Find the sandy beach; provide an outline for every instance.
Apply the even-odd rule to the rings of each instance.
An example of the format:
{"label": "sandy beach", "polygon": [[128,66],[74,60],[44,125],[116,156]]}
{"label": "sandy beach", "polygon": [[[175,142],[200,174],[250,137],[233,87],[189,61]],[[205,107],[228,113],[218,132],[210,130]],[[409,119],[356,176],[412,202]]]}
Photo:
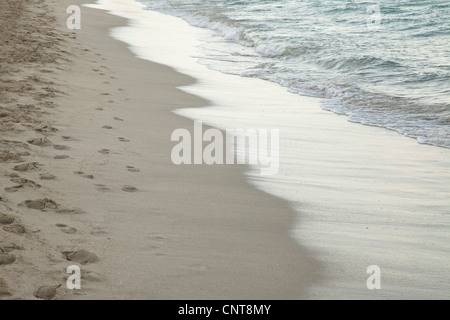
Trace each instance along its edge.
{"label": "sandy beach", "polygon": [[[127,22],[103,11],[82,7],[82,30],[67,30],[67,6],[85,3],[78,0],[0,1],[0,38],[2,42],[0,58],[0,186],[0,298],[7,299],[300,299],[307,296],[309,286],[318,280],[320,267],[312,253],[296,243],[289,233],[296,215],[288,203],[256,189],[245,180],[242,166],[176,166],[171,161],[171,133],[178,128],[192,128],[192,121],[173,114],[171,110],[206,106],[209,102],[176,88],[195,82],[194,78],[178,73],[169,67],[135,58],[124,44],[109,37],[108,30]],[[81,290],[70,290],[66,287],[67,269],[71,265],[81,266]]]}

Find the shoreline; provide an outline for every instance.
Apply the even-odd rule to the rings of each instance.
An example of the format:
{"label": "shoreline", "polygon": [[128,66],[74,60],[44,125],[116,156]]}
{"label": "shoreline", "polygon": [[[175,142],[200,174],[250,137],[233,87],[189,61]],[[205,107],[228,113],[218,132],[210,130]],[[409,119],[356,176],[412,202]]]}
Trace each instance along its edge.
{"label": "shoreline", "polygon": [[[57,31],[46,30],[51,39],[58,38],[60,48],[48,48],[64,54],[57,63],[41,62],[31,70],[22,70],[14,76],[19,77],[28,72],[38,78],[48,93],[48,112],[38,124],[47,124],[48,132],[34,132],[35,126],[21,132],[8,134],[8,139],[22,141],[33,138],[40,145],[22,146],[30,152],[25,162],[36,164],[27,171],[21,171],[20,177],[41,185],[38,189],[25,185],[12,193],[2,193],[1,212],[19,221],[26,231],[22,233],[5,232],[5,242],[12,242],[23,249],[10,249],[16,260],[2,268],[2,287],[4,298],[34,299],[39,288],[43,287],[57,299],[291,299],[304,298],[311,283],[318,280],[318,265],[311,253],[296,243],[288,234],[296,215],[286,202],[255,189],[245,179],[240,166],[175,166],[170,163],[170,133],[177,128],[192,128],[192,122],[173,114],[172,109],[207,105],[207,101],[174,88],[194,83],[194,79],[176,72],[172,68],[135,58],[124,44],[110,38],[107,33],[111,27],[124,24],[125,20],[99,10],[82,7],[82,29],[76,32],[65,31],[66,7],[74,4],[81,5],[83,1],[48,1],[44,3],[55,7]],[[64,287],[65,269],[73,263],[80,265],[83,278],[81,291],[70,291]],[[1,185],[11,185],[13,163],[1,171]],[[96,255],[78,257],[85,250]],[[46,10],[39,6],[36,10]]]}
{"label": "shoreline", "polygon": [[[124,10],[108,4],[107,8],[120,15],[131,19],[130,26],[113,29],[113,37],[128,44],[137,56],[168,65],[199,80],[194,86],[181,87],[183,91],[209,99],[213,106],[179,109],[174,112],[193,120],[200,120],[219,128],[279,128],[281,133],[280,172],[273,177],[262,177],[252,168],[245,170],[246,179],[255,187],[286,200],[297,211],[299,220],[291,230],[291,235],[302,245],[306,245],[321,261],[323,268],[322,275],[327,281],[313,285],[309,298],[362,298],[373,299],[445,297],[450,287],[433,274],[433,270],[449,270],[440,248],[448,253],[448,232],[449,220],[445,213],[450,211],[448,187],[450,182],[449,151],[421,144],[390,130],[351,123],[345,118],[323,109],[318,100],[289,93],[281,86],[262,80],[229,75],[207,69],[190,57],[199,56],[193,47],[200,46],[211,37],[206,30],[194,28],[181,19],[144,10]],[[383,272],[383,291],[368,291],[365,285],[368,265],[378,263]],[[131,1],[119,1],[127,4]]]}

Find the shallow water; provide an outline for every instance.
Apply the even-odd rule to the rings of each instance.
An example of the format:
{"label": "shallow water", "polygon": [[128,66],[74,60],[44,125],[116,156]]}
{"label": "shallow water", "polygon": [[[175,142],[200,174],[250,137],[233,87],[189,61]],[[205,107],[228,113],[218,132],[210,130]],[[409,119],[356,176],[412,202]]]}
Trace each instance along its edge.
{"label": "shallow water", "polygon": [[351,121],[393,129],[405,135],[416,138],[421,142],[450,148],[450,2],[441,0],[353,1],[331,0],[322,1],[306,0],[266,0],[234,1],[194,0],[140,0],[149,9],[181,17],[192,25],[213,30],[213,34],[202,40],[198,54],[199,61],[210,68],[228,73],[269,80],[285,86],[292,92],[326,98],[322,103],[322,108],[347,115]]}

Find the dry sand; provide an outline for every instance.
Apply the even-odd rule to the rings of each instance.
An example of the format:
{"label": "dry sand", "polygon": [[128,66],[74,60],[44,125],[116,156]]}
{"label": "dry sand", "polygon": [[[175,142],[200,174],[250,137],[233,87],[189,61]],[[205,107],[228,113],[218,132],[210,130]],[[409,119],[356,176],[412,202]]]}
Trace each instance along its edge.
{"label": "dry sand", "polygon": [[[192,121],[177,116],[169,111],[177,108],[203,106],[209,102],[175,88],[196,81],[165,66],[135,58],[123,44],[107,37],[108,29],[127,22],[102,11],[82,7],[82,30],[71,31],[66,28],[66,8],[81,1],[42,0],[0,1],[0,129],[1,133],[0,146],[0,298],[14,299],[294,299],[306,297],[308,286],[317,279],[318,266],[310,252],[296,244],[288,235],[296,214],[285,202],[252,188],[245,180],[240,166],[174,166],[170,159],[172,131],[177,128],[192,129]],[[81,266],[82,290],[66,289],[67,267],[73,264]]]}

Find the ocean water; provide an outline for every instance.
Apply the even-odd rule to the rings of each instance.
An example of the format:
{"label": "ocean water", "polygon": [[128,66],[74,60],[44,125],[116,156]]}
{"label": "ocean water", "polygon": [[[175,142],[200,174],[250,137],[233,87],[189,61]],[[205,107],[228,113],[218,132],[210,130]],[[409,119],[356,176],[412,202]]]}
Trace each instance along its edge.
{"label": "ocean water", "polygon": [[[170,1],[98,0],[99,7],[129,19],[129,26],[113,28],[110,35],[128,44],[135,56],[168,65],[197,79],[196,84],[180,89],[207,98],[212,103],[208,107],[174,110],[177,114],[222,128],[274,128],[280,130],[280,171],[274,176],[259,176],[259,168],[250,166],[246,174],[247,180],[259,189],[287,200],[299,214],[291,230],[291,236],[312,251],[321,264],[319,272],[323,280],[315,283],[305,297],[332,299],[400,299],[449,299],[450,293],[450,150],[417,142],[392,131],[346,121],[357,119],[365,123],[381,118],[402,125],[407,129],[434,133],[421,135],[419,140],[445,147],[448,142],[448,126],[428,123],[431,115],[448,114],[448,108],[439,113],[436,106],[448,106],[445,101],[445,85],[438,85],[449,73],[443,72],[428,94],[415,92],[419,97],[393,97],[386,94],[392,87],[389,68],[372,65],[365,76],[350,73],[350,64],[365,64],[349,59],[347,68],[324,66],[301,57],[303,50],[291,56],[283,51],[292,29],[266,27],[265,32],[278,34],[278,50],[273,37],[254,44],[246,43],[264,36],[246,25],[262,28],[272,20],[291,22],[293,13],[304,14],[298,19],[309,19],[309,29],[317,28],[315,37],[310,33],[310,48],[319,46],[318,32],[325,30],[319,26],[337,23],[314,12],[327,11],[335,1],[328,1],[328,7],[308,1],[201,1]],[[357,6],[367,6],[369,2],[340,2],[339,10],[353,10],[352,23],[341,23],[342,33],[346,27],[350,37],[367,33],[364,10],[357,16]],[[431,102],[426,121],[419,120],[418,112],[401,113],[400,102],[408,99],[419,103]],[[366,286],[366,267],[377,264],[382,270],[382,290],[368,290]],[[343,43],[347,37],[342,35],[328,46],[329,53],[341,51],[344,57]],[[436,55],[436,61],[447,55],[445,34],[435,39],[442,50]],[[351,86],[359,95],[368,94],[360,101],[344,89]],[[371,98],[380,103],[379,111],[370,111],[369,102]],[[350,117],[338,116],[327,109],[346,110]],[[386,93],[370,94],[368,88],[385,88]],[[387,85],[378,87],[371,79],[376,77]],[[411,48],[412,41],[404,50],[428,50],[421,47]],[[281,80],[289,75],[294,87]],[[337,35],[329,25],[329,39]],[[382,40],[381,31],[370,30],[374,34]],[[366,101],[365,108],[352,103]],[[241,17],[230,22],[232,13]],[[306,85],[318,82],[325,87]],[[290,4],[290,10],[286,10],[281,4]],[[379,44],[378,51],[389,51]],[[318,59],[311,50],[310,59]],[[386,59],[382,52],[378,52],[380,59]],[[442,69],[444,62],[434,62]],[[241,9],[230,10],[231,4]],[[392,71],[392,77],[401,76]],[[352,50],[347,46],[349,56]]]}
{"label": "ocean water", "polygon": [[382,1],[340,0],[246,0],[139,0],[149,9],[183,18],[191,25],[214,30],[213,36],[201,45],[198,55],[199,62],[212,69],[227,73],[273,81],[287,87],[291,92],[325,98],[321,104],[324,109],[347,115],[350,121],[393,129],[420,142],[450,148],[450,2],[446,0],[386,0]]}

